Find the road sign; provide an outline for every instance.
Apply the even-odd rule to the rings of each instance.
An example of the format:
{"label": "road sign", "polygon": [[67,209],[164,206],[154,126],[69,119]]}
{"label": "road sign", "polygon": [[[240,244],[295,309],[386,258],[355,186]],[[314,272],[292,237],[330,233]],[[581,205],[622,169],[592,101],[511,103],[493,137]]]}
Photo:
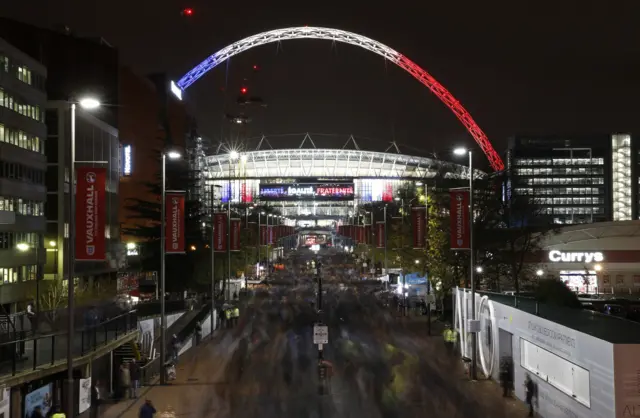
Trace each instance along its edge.
{"label": "road sign", "polygon": [[324,325],[314,325],[314,344],[328,344],[328,326]]}

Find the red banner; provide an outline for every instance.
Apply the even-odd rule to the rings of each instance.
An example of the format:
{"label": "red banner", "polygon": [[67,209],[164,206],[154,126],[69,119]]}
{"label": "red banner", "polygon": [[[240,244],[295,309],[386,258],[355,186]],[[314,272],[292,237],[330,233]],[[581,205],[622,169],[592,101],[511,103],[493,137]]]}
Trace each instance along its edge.
{"label": "red banner", "polygon": [[268,245],[273,245],[274,243],[274,227],[273,225],[269,225],[267,229],[267,241]]}
{"label": "red banner", "polygon": [[268,240],[267,239],[267,226],[265,225],[260,225],[260,234],[259,232],[260,238],[260,245],[267,245]]}
{"label": "red banner", "polygon": [[106,245],[105,232],[106,218],[105,213],[107,206],[105,199],[106,191],[106,168],[100,168],[78,167],[77,172],[77,188],[75,206],[76,227],[75,248],[75,261],[100,261],[106,259]]}
{"label": "red banner", "polygon": [[356,235],[356,243],[358,244],[365,243],[365,229],[363,225],[359,225],[357,226]]}
{"label": "red banner", "polygon": [[226,252],[227,248],[227,213],[223,212],[218,212],[213,214],[214,234],[214,252]]}
{"label": "red banner", "polygon": [[466,190],[450,190],[450,217],[451,249],[456,250],[470,249],[469,200],[469,192]]}
{"label": "red banner", "polygon": [[231,230],[230,239],[230,251],[240,251],[241,243],[241,219],[237,218],[232,218],[230,221]]}
{"label": "red banner", "polygon": [[366,224],[364,228],[365,232],[365,244],[369,245],[373,242],[372,239],[372,228],[370,224]]}
{"label": "red banner", "polygon": [[376,247],[379,248],[385,248],[385,222],[383,221],[378,221],[376,225]]}
{"label": "red banner", "polygon": [[178,193],[174,192],[165,194],[165,253],[170,254],[182,254],[186,252],[184,227],[185,223],[185,197],[184,193]]}
{"label": "red banner", "polygon": [[425,248],[426,244],[426,207],[422,206],[412,208],[413,244],[413,249],[420,249]]}

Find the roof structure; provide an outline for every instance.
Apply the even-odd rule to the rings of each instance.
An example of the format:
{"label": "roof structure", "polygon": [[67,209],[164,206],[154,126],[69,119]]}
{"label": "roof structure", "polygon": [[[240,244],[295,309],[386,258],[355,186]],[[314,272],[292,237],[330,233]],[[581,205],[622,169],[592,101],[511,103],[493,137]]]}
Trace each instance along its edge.
{"label": "roof structure", "polygon": [[[398,145],[393,142],[385,152],[369,151],[361,149],[354,136],[350,136],[341,148],[321,148],[308,132],[298,146],[282,149],[274,149],[267,137],[262,137],[255,150],[237,152],[219,149],[220,153],[204,157],[204,176],[209,179],[244,178],[299,178],[303,177],[324,178],[375,178],[406,179],[457,178],[464,179],[469,177],[469,171],[467,166],[426,157],[413,156],[401,153]],[[485,176],[484,172],[474,169],[474,177],[479,178]]]}

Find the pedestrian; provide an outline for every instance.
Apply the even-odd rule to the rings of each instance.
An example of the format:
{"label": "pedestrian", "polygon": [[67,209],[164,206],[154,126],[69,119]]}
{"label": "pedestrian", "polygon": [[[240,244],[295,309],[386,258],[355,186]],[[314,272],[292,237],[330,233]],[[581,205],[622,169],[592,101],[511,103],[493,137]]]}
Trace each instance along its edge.
{"label": "pedestrian", "polygon": [[66,415],[62,410],[60,406],[61,405],[56,405],[51,409],[50,413],[50,417],[53,418],[66,418]]}
{"label": "pedestrian", "polygon": [[127,397],[129,389],[131,385],[131,378],[129,368],[126,363],[122,363],[120,366],[119,372],[121,397],[123,400]]}
{"label": "pedestrian", "polygon": [[44,414],[42,413],[42,409],[40,405],[36,405],[38,406],[35,406],[31,414],[28,418],[44,418]]}
{"label": "pedestrian", "polygon": [[535,384],[528,373],[525,378],[525,384],[524,382],[526,397],[526,402],[529,407],[529,417],[534,417],[534,408],[533,401],[535,394]]}
{"label": "pedestrian", "polygon": [[196,322],[195,331],[195,342],[197,346],[200,342],[202,338],[202,326],[199,320]]}
{"label": "pedestrian", "polygon": [[100,381],[96,380],[94,385],[92,386],[91,397],[90,418],[98,418],[99,414],[99,410],[102,403],[103,399],[100,389]]}
{"label": "pedestrian", "polygon": [[134,360],[132,360],[129,365],[129,369],[131,382],[130,391],[130,398],[137,399],[137,391],[140,387],[141,370],[139,364]]}
{"label": "pedestrian", "polygon": [[233,325],[236,326],[237,326],[239,319],[240,315],[240,311],[238,307],[237,306],[233,308],[232,317],[233,315]]}
{"label": "pedestrian", "polygon": [[173,334],[171,341],[172,351],[172,360],[176,365],[179,357],[180,342],[176,334]]}
{"label": "pedestrian", "polygon": [[446,323],[443,333],[443,340],[448,353],[448,354],[453,355],[454,346],[453,339],[453,335],[454,335],[450,325]]}
{"label": "pedestrian", "polygon": [[141,407],[139,413],[139,418],[153,418],[157,411],[156,410],[151,401],[151,400],[147,399],[143,405]]}

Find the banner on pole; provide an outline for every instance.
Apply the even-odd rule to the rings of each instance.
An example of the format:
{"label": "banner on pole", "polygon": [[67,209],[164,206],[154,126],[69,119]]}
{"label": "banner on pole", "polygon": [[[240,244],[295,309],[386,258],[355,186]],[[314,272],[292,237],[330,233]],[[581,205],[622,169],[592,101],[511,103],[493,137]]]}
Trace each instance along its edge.
{"label": "banner on pole", "polygon": [[364,228],[365,230],[365,244],[370,245],[373,243],[372,238],[372,228],[370,224],[366,224]]}
{"label": "banner on pole", "polygon": [[227,212],[218,212],[213,214],[214,232],[214,252],[226,252],[227,248]]}
{"label": "banner on pole", "polygon": [[268,226],[267,235],[268,245],[273,245],[274,243],[274,227],[275,226],[272,225]]}
{"label": "banner on pole", "polygon": [[231,226],[230,243],[230,251],[240,251],[241,243],[241,219],[237,218],[232,218],[230,221]]}
{"label": "banner on pole", "polygon": [[184,227],[185,223],[185,194],[180,192],[165,193],[165,254],[183,254],[186,252]]}
{"label": "banner on pole", "polygon": [[456,250],[466,250],[470,249],[469,200],[469,190],[450,190],[450,217],[451,249]]}
{"label": "banner on pole", "polygon": [[376,247],[379,248],[385,248],[385,239],[386,241],[385,232],[385,222],[383,221],[378,221],[376,225]]}
{"label": "banner on pole", "polygon": [[260,225],[260,245],[267,245],[268,240],[267,239],[267,226],[265,225]]}
{"label": "banner on pole", "polygon": [[77,172],[77,188],[75,206],[75,219],[71,222],[76,222],[75,261],[101,261],[106,259],[106,241],[105,234],[106,216],[105,212],[107,207],[106,200],[106,168],[78,167]]}
{"label": "banner on pole", "polygon": [[426,244],[426,206],[418,206],[416,207],[412,207],[413,245],[413,249],[420,249],[425,248]]}

